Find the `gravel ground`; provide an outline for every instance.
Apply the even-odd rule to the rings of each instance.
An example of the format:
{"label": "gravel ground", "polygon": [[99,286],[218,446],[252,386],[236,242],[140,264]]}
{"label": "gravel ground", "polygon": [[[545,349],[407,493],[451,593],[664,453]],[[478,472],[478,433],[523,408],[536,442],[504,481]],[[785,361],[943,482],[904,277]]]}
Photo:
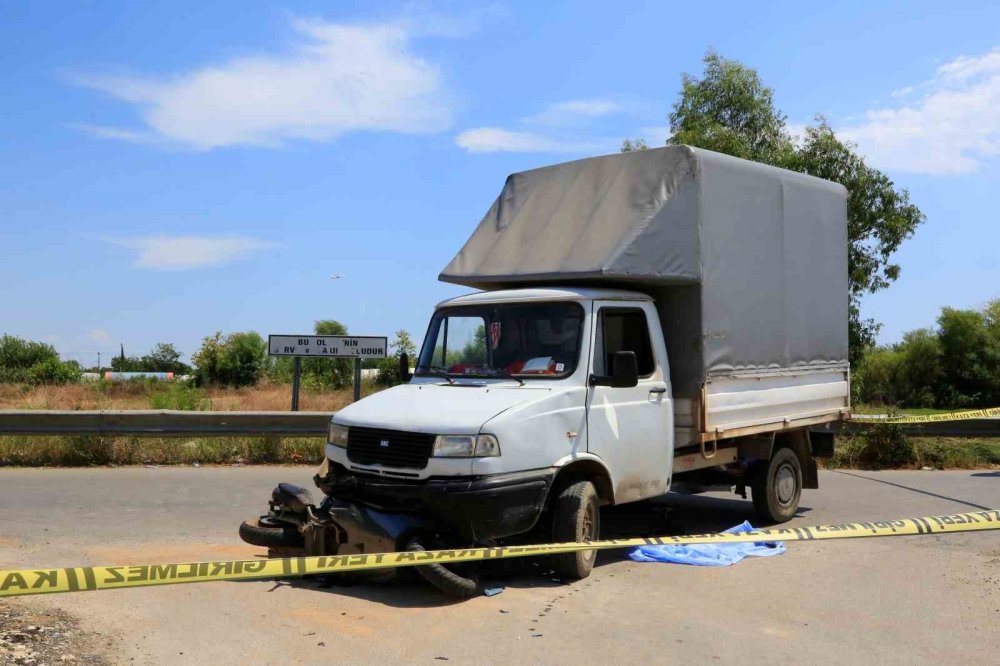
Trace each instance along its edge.
{"label": "gravel ground", "polygon": [[83,664],[95,666],[102,666],[109,663],[101,654],[111,642],[102,640],[99,635],[80,630],[79,623],[64,612],[57,610],[40,611],[23,607],[12,601],[0,601],[0,665],[14,664],[28,666],[42,666],[58,664]]}

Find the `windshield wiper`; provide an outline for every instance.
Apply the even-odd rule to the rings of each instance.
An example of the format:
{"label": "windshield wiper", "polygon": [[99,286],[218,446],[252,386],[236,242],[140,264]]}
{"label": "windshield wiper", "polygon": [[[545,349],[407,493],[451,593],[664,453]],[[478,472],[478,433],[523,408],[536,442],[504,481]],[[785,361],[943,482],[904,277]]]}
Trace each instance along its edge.
{"label": "windshield wiper", "polygon": [[521,386],[525,386],[525,381],[511,373],[511,372],[504,369],[494,369],[490,377],[503,378],[511,379],[518,382]]}
{"label": "windshield wiper", "polygon": [[446,379],[450,384],[454,384],[455,382],[454,378],[449,374],[446,368],[430,365],[428,366],[421,366],[416,369],[420,377],[421,376],[433,376]]}

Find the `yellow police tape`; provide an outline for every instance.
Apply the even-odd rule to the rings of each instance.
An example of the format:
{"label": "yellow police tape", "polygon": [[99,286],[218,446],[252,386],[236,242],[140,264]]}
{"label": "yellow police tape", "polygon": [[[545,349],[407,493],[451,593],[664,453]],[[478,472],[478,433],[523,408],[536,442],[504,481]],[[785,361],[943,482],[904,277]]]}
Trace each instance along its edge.
{"label": "yellow police tape", "polygon": [[167,563],[125,566],[102,566],[0,571],[0,597],[66,592],[102,590],[156,585],[231,580],[265,579],[402,567],[433,563],[454,563],[652,545],[731,543],[774,541],[804,541],[872,537],[918,535],[1000,529],[1000,510],[985,510],[970,513],[895,520],[849,523],[822,526],[763,529],[737,534],[724,533],[594,541],[587,543],[572,543],[441,550],[421,552],[400,552],[186,563]]}
{"label": "yellow police tape", "polygon": [[899,424],[957,421],[957,420],[978,419],[996,417],[1000,417],[1000,406],[995,408],[925,415],[908,415],[885,418],[876,417],[868,415],[852,415],[852,419],[869,422]]}

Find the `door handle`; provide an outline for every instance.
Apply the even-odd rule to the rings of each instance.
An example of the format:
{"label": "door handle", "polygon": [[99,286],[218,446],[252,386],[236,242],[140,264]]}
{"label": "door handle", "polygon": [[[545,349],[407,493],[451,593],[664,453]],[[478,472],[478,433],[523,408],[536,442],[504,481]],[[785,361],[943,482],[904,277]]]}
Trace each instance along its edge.
{"label": "door handle", "polygon": [[649,393],[654,394],[662,394],[666,393],[666,388],[664,387],[657,387],[649,390]]}

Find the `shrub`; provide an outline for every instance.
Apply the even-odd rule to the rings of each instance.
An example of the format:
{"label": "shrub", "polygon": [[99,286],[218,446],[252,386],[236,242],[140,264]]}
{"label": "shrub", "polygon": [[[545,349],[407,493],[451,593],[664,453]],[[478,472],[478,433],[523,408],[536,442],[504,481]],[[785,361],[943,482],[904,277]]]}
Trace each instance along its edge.
{"label": "shrub", "polygon": [[61,361],[54,347],[47,344],[24,340],[15,336],[3,335],[0,339],[0,383],[19,383],[36,385],[43,384],[62,384],[79,381],[82,374],[79,364],[74,361]]}
{"label": "shrub", "polygon": [[889,405],[898,404],[898,395],[896,379],[902,358],[898,351],[888,348],[876,348],[869,351],[855,370],[852,382],[860,383],[860,401],[868,404]]}
{"label": "shrub", "polygon": [[900,424],[886,423],[873,423],[867,431],[850,438],[837,453],[837,465],[867,469],[890,469],[914,466],[916,458],[913,446]]}
{"label": "shrub", "polygon": [[211,403],[206,397],[204,391],[182,383],[168,384],[164,389],[152,392],[149,397],[149,401],[151,409],[166,410],[200,411],[209,409]]}
{"label": "shrub", "polygon": [[240,387],[254,385],[262,378],[267,365],[267,351],[265,342],[258,333],[252,331],[233,333],[223,338],[221,331],[203,340],[202,346],[194,356],[193,360],[196,367],[195,380],[199,386],[212,385]]}
{"label": "shrub", "polygon": [[936,404],[936,393],[944,375],[941,359],[941,347],[937,336],[930,329],[919,329],[905,334],[902,342],[896,349],[899,359],[895,374],[899,404],[912,407],[930,407]]}
{"label": "shrub", "polygon": [[115,459],[114,439],[97,436],[76,436],[66,438],[66,446],[64,450],[63,458],[59,463],[72,466],[107,465]]}
{"label": "shrub", "polygon": [[66,384],[80,381],[82,374],[82,370],[79,364],[74,361],[63,362],[56,358],[43,361],[32,366],[27,372],[27,382],[34,385],[45,384]]}

